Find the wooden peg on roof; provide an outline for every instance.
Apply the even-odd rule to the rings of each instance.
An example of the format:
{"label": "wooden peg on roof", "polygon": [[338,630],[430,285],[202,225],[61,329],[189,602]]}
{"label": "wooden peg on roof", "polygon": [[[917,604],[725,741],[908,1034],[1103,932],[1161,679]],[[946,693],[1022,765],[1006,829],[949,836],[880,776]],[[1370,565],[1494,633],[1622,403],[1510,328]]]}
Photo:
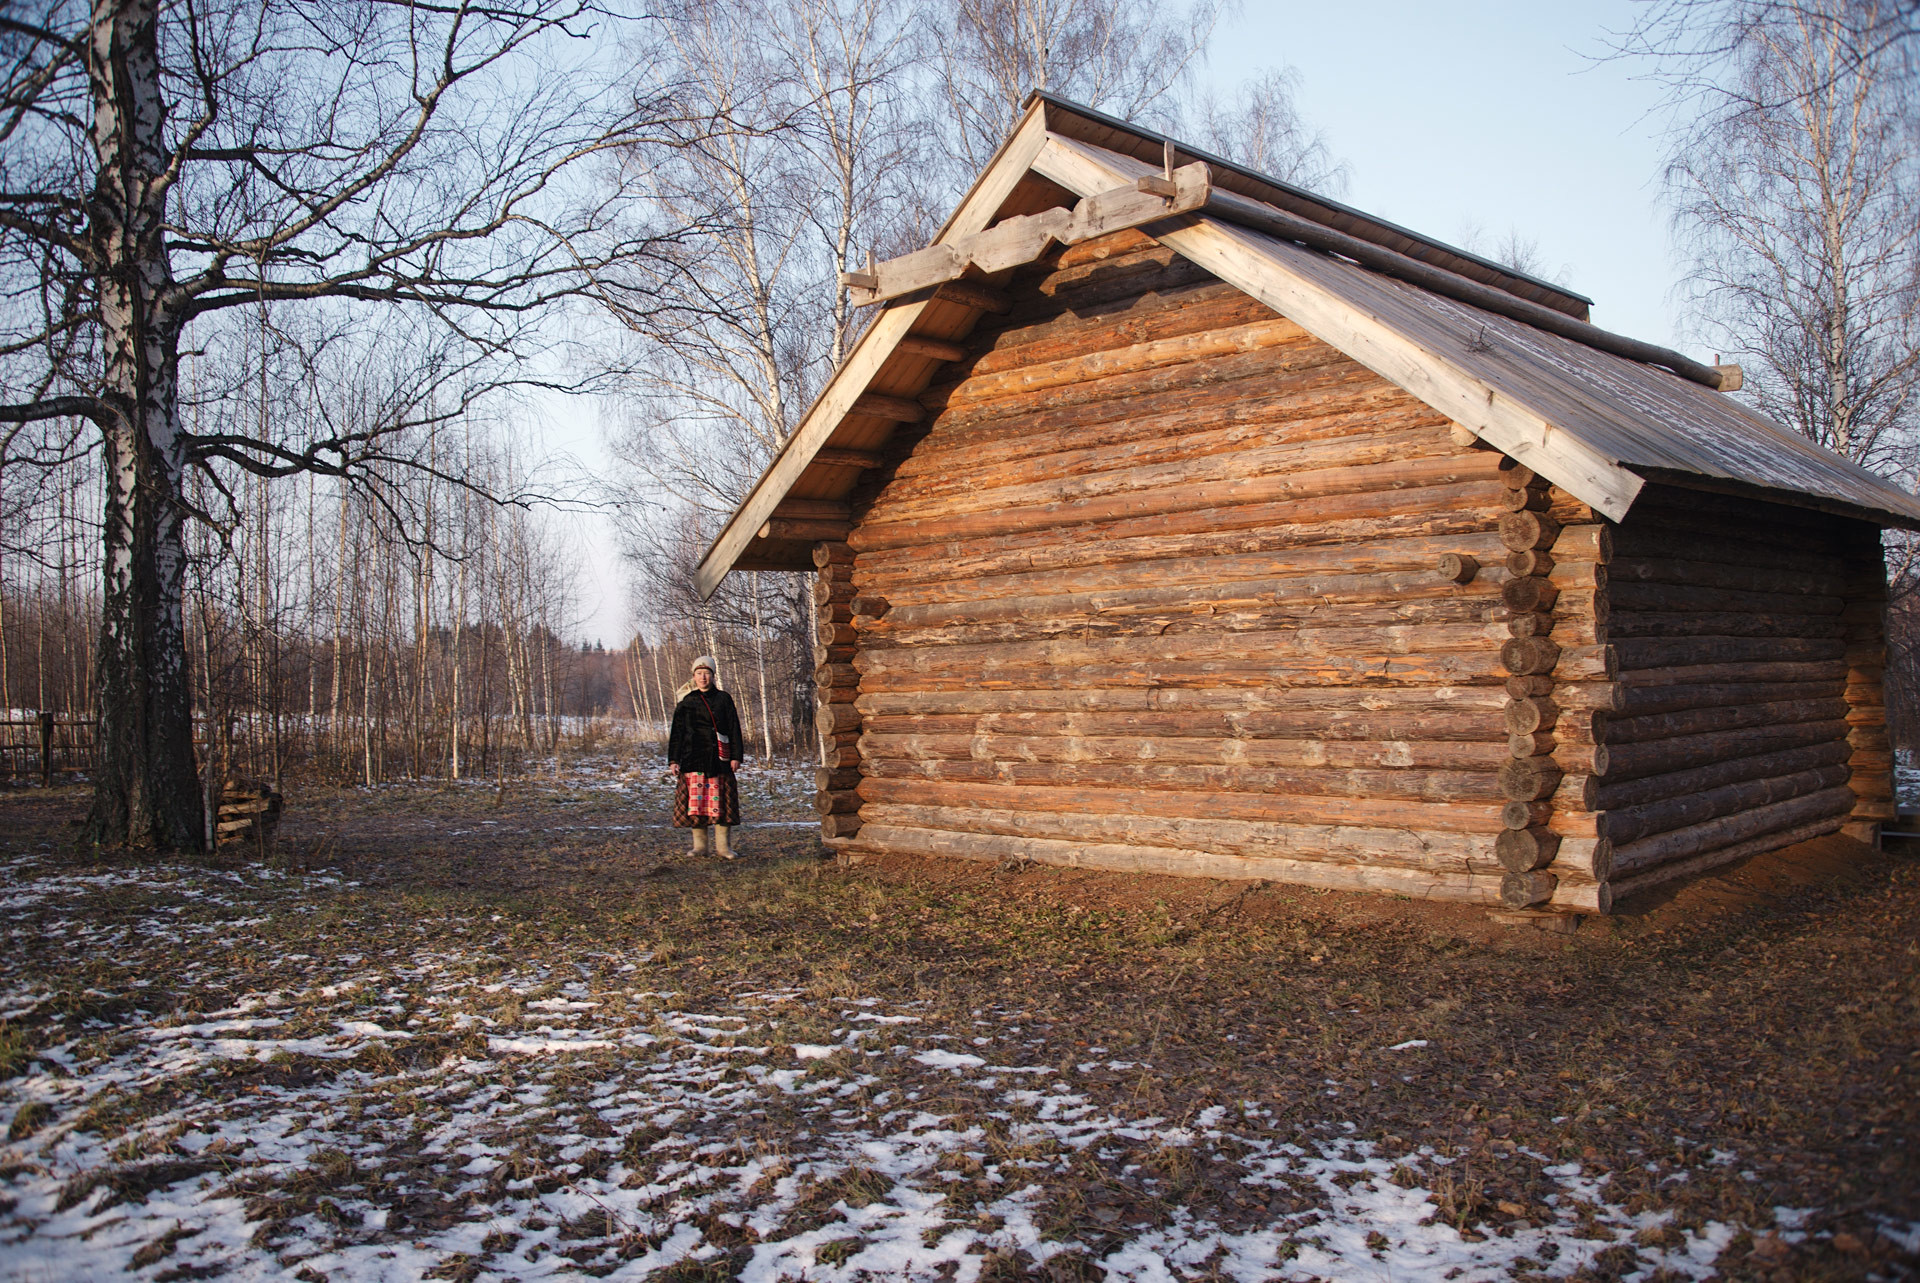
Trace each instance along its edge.
{"label": "wooden peg on roof", "polygon": [[1175,147],[1170,139],[1163,142],[1163,169],[1160,175],[1145,175],[1136,179],[1135,186],[1138,191],[1171,200],[1179,193],[1174,177]]}
{"label": "wooden peg on roof", "polygon": [[845,288],[872,291],[878,290],[879,280],[874,252],[869,248],[866,272],[851,272],[841,271],[838,275],[840,285]]}

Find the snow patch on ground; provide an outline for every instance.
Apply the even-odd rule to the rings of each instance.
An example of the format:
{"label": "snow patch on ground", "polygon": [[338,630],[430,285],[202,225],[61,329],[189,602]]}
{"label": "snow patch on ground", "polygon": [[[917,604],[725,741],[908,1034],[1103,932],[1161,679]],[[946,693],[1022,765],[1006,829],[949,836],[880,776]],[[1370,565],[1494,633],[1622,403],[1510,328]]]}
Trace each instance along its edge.
{"label": "snow patch on ground", "polygon": [[[1138,1114],[1126,1089],[1151,1063],[1060,1059],[1003,1013],[948,1031],[903,1004],[741,990],[723,1008],[689,1011],[633,974],[651,955],[610,942],[601,954],[538,966],[486,924],[459,918],[459,948],[394,941],[381,957],[328,953],[322,928],[299,943],[317,959],[309,987],[228,994],[217,1013],[175,1009],[200,983],[247,984],[234,959],[286,947],[261,925],[326,906],[340,880],[171,868],[85,878],[19,860],[0,867],[0,930],[71,950],[75,968],[99,955],[158,978],[153,992],[90,990],[34,1049],[26,1072],[0,1084],[0,1126],[15,1133],[0,1158],[0,1277],[40,1279],[160,1276],[535,1279],[587,1273],[641,1280],[685,1262],[713,1262],[748,1280],[979,1279],[991,1253],[1089,1254],[1110,1279],[1459,1280],[1570,1276],[1607,1251],[1633,1253],[1635,1276],[1704,1279],[1740,1227],[1717,1224],[1653,1236],[1664,1215],[1609,1203],[1606,1174],[1517,1152],[1554,1191],[1533,1220],[1454,1226],[1434,1195],[1454,1157],[1430,1150],[1390,1158],[1350,1135],[1331,1101],[1325,1119],[1280,1123],[1252,1101],[1215,1102],[1185,1121]],[[1143,1177],[1140,1201],[1060,1221],[1039,1181],[1085,1154],[1120,1167],[1123,1154],[1185,1152],[1255,1208],[1229,1225]],[[175,974],[160,973],[161,941],[201,934],[216,941]],[[8,981],[0,1010],[25,1020],[57,996]],[[120,913],[90,915],[87,898],[110,887]]]}

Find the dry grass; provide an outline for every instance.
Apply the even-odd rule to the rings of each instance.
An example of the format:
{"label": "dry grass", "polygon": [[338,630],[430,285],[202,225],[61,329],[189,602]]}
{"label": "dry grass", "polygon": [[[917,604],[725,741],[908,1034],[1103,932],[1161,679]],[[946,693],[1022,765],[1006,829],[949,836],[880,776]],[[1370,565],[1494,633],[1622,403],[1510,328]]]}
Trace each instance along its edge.
{"label": "dry grass", "polygon": [[[1287,888],[916,861],[831,862],[804,829],[746,829],[739,863],[693,862],[670,831],[615,826],[659,822],[622,795],[577,788],[422,788],[292,794],[277,859],[290,869],[326,867],[359,884],[300,915],[275,915],[260,946],[228,959],[228,983],[174,994],[153,974],[141,1007],[187,1022],[248,992],[310,985],[308,958],[364,953],[483,921],[501,933],[495,964],[576,958],[612,943],[652,955],[635,985],[675,995],[679,1009],[721,1011],[742,990],[792,989],[818,1001],[780,1033],[789,1043],[830,1042],[835,1005],[862,996],[922,1013],[927,1025],[963,1033],[980,1020],[1118,1109],[1184,1123],[1217,1104],[1257,1103],[1277,1136],[1322,1137],[1335,1116],[1385,1158],[1451,1155],[1449,1166],[1418,1172],[1440,1219],[1472,1237],[1550,1221],[1537,1165],[1509,1161],[1520,1153],[1608,1172],[1611,1203],[1666,1214],[1640,1245],[1714,1222],[1748,1227],[1718,1261],[1725,1278],[1914,1278],[1917,1264],[1886,1231],[1920,1216],[1920,1161],[1912,1147],[1920,1104],[1920,861],[1835,847],[1763,860],[1567,937],[1490,926],[1474,912]],[[1076,1154],[1013,1132],[929,1072],[917,1107],[985,1126],[987,1158],[947,1158],[949,1220],[965,1225],[997,1196],[982,1163],[1022,1164],[1045,1190],[1036,1224],[1084,1247],[1039,1266],[1021,1256],[986,1260],[981,1278],[1100,1276],[1092,1261],[1130,1225],[1164,1225],[1186,1208],[1230,1229],[1266,1225],[1311,1203],[1312,1190],[1248,1187],[1232,1161],[1174,1145]],[[0,1026],[0,1075],[21,1072],[40,1046],[128,1019],[129,977],[101,958],[78,970],[56,940],[24,939],[5,973],[9,992],[49,992],[29,1017]],[[363,1173],[339,1153],[251,1193],[264,1236],[299,1217],[337,1218],[342,1188],[393,1187],[397,1221],[420,1226],[460,1212],[429,1195],[434,1159],[419,1152],[414,1176]],[[72,1198],[135,1199],[194,1164],[150,1138],[71,1187]],[[856,1167],[807,1185],[789,1215],[787,1232],[819,1228],[887,1193],[888,1179]],[[59,792],[4,800],[10,851],[61,850],[84,803]],[[362,1052],[355,1071],[390,1076],[480,1049],[454,1034]],[[130,1137],[174,1103],[162,1089],[97,1102],[73,1126]],[[339,1064],[295,1059],[234,1065],[230,1091],[286,1090],[339,1072]],[[558,1188],[580,1178],[530,1137],[492,1179]],[[717,1138],[776,1161],[792,1141],[788,1121],[774,1110]],[[704,1226],[725,1254],[660,1277],[727,1277],[753,1241],[727,1220]],[[1775,1207],[1814,1208],[1797,1243],[1764,1233]],[[591,1090],[596,1062],[585,1056],[546,1081],[558,1093]],[[651,1155],[668,1137],[634,1129],[601,1164]],[[605,1252],[621,1230],[588,1219],[562,1233]],[[152,914],[154,905],[103,889],[95,913]],[[433,1277],[479,1278],[483,1254],[446,1258]],[[1629,1246],[1574,1277],[1613,1278],[1637,1259]],[[815,1258],[832,1265],[861,1250],[855,1235],[823,1242]],[[545,995],[501,993],[495,1015],[510,1021]],[[19,1110],[9,1139],[32,1137],[51,1117]],[[387,1125],[405,1135],[406,1101],[394,1098]],[[146,1264],[174,1254],[168,1238]]]}

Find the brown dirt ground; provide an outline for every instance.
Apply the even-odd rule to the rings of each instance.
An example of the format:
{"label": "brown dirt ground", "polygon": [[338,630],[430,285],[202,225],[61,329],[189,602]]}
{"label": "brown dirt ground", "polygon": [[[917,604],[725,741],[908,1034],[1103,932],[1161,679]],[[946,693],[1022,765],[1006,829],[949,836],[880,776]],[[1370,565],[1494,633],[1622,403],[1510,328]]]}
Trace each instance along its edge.
{"label": "brown dirt ground", "polygon": [[[676,985],[719,993],[748,979],[913,997],[957,1016],[984,1000],[1020,1004],[1065,1055],[1095,1044],[1156,1066],[1134,1089],[1134,1108],[1182,1118],[1202,1099],[1247,1097],[1306,1119],[1324,1116],[1327,1083],[1337,1083],[1344,1113],[1387,1154],[1427,1146],[1462,1156],[1443,1209],[1460,1220],[1527,1214],[1541,1191],[1518,1187],[1500,1157],[1521,1147],[1612,1171],[1615,1200],[1679,1209],[1679,1226],[1714,1220],[1769,1225],[1774,1207],[1814,1208],[1803,1244],[1742,1234],[1719,1259],[1723,1278],[1777,1280],[1920,1278],[1920,1262],[1882,1230],[1920,1220],[1920,842],[1880,852],[1836,836],[1764,856],[1635,900],[1567,935],[1493,923],[1481,909],[1281,886],[905,858],[835,861],[804,828],[744,829],[740,862],[692,861],[672,830],[617,826],[658,822],[661,808],[602,791],[531,785],[495,790],[424,786],[373,791],[309,789],[295,795],[274,859],[359,879],[369,921],[422,898],[526,918],[529,934],[557,942],[609,934],[649,940]],[[12,848],[71,842],[85,800],[71,789],[0,797]],[[1431,1041],[1413,1074],[1381,1050],[1414,1037]]]}

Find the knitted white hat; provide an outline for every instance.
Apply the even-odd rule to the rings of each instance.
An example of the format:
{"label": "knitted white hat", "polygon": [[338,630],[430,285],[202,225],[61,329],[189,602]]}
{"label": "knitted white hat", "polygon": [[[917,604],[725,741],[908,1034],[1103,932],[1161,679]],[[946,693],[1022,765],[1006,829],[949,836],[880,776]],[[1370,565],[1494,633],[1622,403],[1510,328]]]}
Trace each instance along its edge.
{"label": "knitted white hat", "polygon": [[703,655],[694,659],[689,672],[704,668],[717,675],[717,663],[711,655]]}

